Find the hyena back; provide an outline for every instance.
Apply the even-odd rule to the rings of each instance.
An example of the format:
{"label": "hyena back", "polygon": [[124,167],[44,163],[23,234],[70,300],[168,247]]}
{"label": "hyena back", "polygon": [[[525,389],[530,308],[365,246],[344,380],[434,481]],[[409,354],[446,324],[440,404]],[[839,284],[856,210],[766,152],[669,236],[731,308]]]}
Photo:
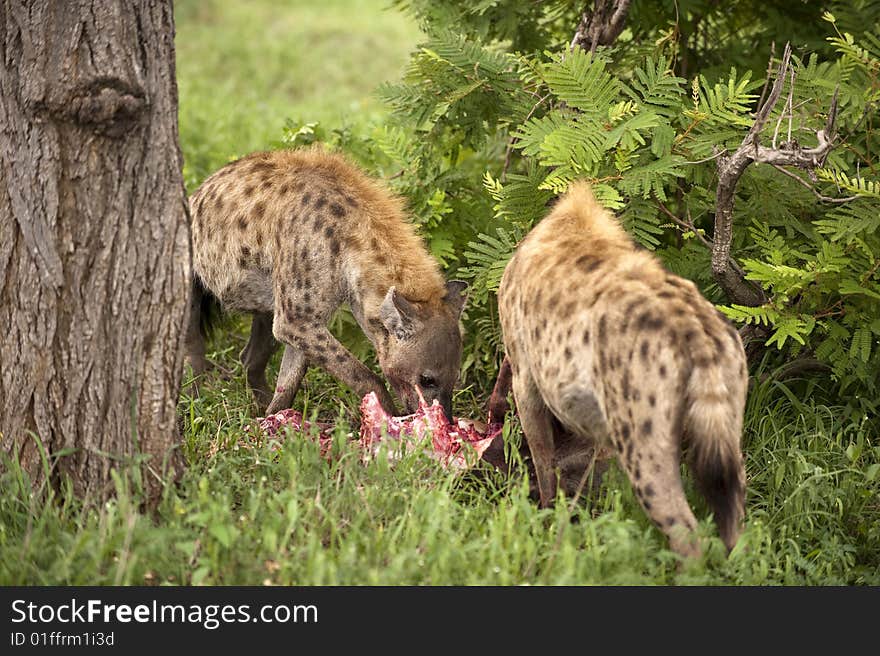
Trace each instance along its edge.
{"label": "hyena back", "polygon": [[695,536],[696,520],[686,500],[680,476],[680,449],[687,446],[690,467],[714,514],[722,540],[730,551],[737,541],[744,512],[745,477],[740,441],[747,386],[746,358],[738,333],[690,282],[666,271],[651,253],[638,249],[613,216],[597,203],[587,183],[577,183],[526,237],[505,269],[497,297],[506,350],[513,372],[512,388],[523,430],[534,460],[542,506],[552,503],[557,483],[553,465],[554,432],[565,431],[609,449],[625,471],[645,512],[668,537],[672,549],[687,557],[702,552]]}
{"label": "hyena back", "polygon": [[[377,351],[380,367],[410,413],[417,408],[419,391],[430,404],[436,398],[451,417],[452,388],[458,377],[461,348],[459,318],[464,302],[465,283],[444,280],[438,266],[406,217],[401,200],[339,155],[317,148],[255,153],[227,165],[209,177],[191,197],[194,282],[186,346],[195,374],[205,370],[204,336],[199,328],[205,292],[211,293],[227,309],[253,313],[250,339],[241,354],[249,383],[259,403],[274,412],[291,406],[308,364],[321,367],[362,395],[373,390],[388,413],[396,410],[383,381],[360,362],[328,331],[327,324],[337,308],[345,302]],[[278,342],[285,346],[274,397],[269,392],[264,370]]]}

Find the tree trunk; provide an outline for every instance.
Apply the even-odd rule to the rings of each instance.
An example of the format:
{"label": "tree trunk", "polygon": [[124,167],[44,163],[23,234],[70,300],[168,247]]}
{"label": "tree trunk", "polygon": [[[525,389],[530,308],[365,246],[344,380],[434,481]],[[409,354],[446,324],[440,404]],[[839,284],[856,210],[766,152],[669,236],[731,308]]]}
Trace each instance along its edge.
{"label": "tree trunk", "polygon": [[49,456],[52,484],[69,475],[77,494],[102,499],[112,492],[110,471],[135,464],[151,500],[178,467],[176,408],[183,366],[183,327],[188,304],[190,276],[189,230],[178,140],[173,17],[171,1],[65,0],[0,0],[0,333],[0,457],[16,458],[37,484],[44,478],[41,450]]}

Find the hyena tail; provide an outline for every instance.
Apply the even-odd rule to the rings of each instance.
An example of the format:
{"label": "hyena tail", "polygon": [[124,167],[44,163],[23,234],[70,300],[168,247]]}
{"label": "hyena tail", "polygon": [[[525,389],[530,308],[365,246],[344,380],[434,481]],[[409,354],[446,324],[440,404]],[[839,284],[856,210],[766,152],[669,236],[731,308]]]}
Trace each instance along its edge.
{"label": "hyena tail", "polygon": [[[208,370],[211,366],[206,357],[206,337],[209,333],[212,325],[217,318],[220,304],[205,286],[194,271],[192,275],[189,315],[187,319],[185,338],[185,345],[186,355],[196,378]],[[197,387],[193,381],[193,392],[197,391]]]}
{"label": "hyena tail", "polygon": [[720,367],[710,365],[706,367],[693,367],[688,387],[688,405],[685,415],[685,433],[689,454],[689,463],[700,490],[712,509],[721,537],[729,552],[737,542],[744,513],[745,475],[740,445],[742,425],[742,391],[728,386]]}
{"label": "hyena tail", "polygon": [[221,317],[221,307],[219,301],[204,284],[200,277],[193,271],[192,280],[192,295],[193,301],[192,306],[194,311],[198,312],[198,321],[199,331],[203,339],[209,337],[213,332]]}

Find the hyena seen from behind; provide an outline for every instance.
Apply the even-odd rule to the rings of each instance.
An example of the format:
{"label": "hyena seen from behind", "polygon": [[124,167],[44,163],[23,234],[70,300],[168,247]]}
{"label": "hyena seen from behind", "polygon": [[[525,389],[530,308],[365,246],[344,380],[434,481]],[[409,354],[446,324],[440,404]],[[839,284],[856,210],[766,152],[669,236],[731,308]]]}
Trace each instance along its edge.
{"label": "hyena seen from behind", "polygon": [[557,484],[553,461],[554,427],[611,450],[627,475],[644,510],[669,539],[671,548],[685,557],[702,553],[695,534],[696,520],[686,500],[680,475],[681,447],[687,447],[691,471],[713,511],[723,542],[730,551],[737,541],[744,512],[745,477],[740,442],[747,383],[746,359],[739,335],[689,281],[668,273],[651,253],[638,249],[613,216],[597,203],[587,183],[577,183],[526,237],[505,269],[498,296],[505,347],[512,369],[512,386],[517,409],[536,469],[542,506],[553,502]]}
{"label": "hyena seen from behind", "polygon": [[[258,402],[272,413],[291,406],[308,365],[320,366],[361,395],[374,391],[387,412],[395,413],[395,406],[382,380],[341,345],[326,326],[338,306],[348,303],[354,316],[377,351],[380,367],[409,412],[417,410],[419,390],[429,403],[437,399],[451,419],[452,389],[458,377],[461,349],[459,318],[464,302],[465,282],[445,282],[437,265],[405,216],[402,201],[339,155],[315,149],[255,153],[226,166],[208,178],[190,199],[195,280],[187,336],[187,352],[195,374],[206,370],[204,342],[199,327],[205,292],[210,292],[227,309],[253,313],[250,338],[241,355],[248,381]],[[266,364],[277,346],[276,340],[285,346],[274,396],[270,395],[265,375]]]}

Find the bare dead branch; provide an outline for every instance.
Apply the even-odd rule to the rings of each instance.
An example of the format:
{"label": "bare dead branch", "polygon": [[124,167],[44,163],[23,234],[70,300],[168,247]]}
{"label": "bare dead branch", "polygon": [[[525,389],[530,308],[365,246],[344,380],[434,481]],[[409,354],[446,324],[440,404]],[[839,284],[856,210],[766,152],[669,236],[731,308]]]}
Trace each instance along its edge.
{"label": "bare dead branch", "polygon": [[[754,123],[738,148],[733,154],[719,157],[717,163],[719,178],[716,196],[715,228],[713,237],[712,268],[714,277],[731,301],[742,305],[755,306],[768,302],[764,290],[749,281],[731,265],[730,250],[731,246],[735,190],[739,180],[748,165],[754,162],[770,164],[776,168],[793,166],[807,170],[822,166],[834,144],[834,126],[836,121],[838,92],[834,93],[825,127],[817,132],[817,145],[812,148],[804,148],[791,138],[775,147],[775,136],[778,132],[779,122],[774,133],[773,147],[768,148],[759,144],[759,136],[781,95],[786,78],[790,73],[793,88],[795,74],[790,70],[791,47],[787,43],[770,91],[756,112]],[[787,105],[791,114],[791,93]]]}
{"label": "bare dead branch", "polygon": [[[780,112],[779,116],[776,123],[771,141],[771,148],[776,149],[779,130],[781,126],[782,122],[786,115],[786,112]],[[793,94],[794,86],[793,87],[793,80],[790,89],[789,98],[786,104],[791,100]]]}
{"label": "bare dead branch", "polygon": [[776,54],[776,45],[774,40],[771,44],[771,54],[768,63],[765,80],[757,106],[762,107],[763,106],[767,91],[773,70],[773,64]]}
{"label": "bare dead branch", "polygon": [[727,154],[727,149],[722,149],[720,150],[716,150],[713,155],[699,160],[693,161],[687,161],[682,163],[682,165],[695,165],[707,162],[716,159],[721,156]]}
{"label": "bare dead branch", "polygon": [[791,144],[792,138],[791,136],[793,119],[793,95],[796,77],[795,70],[791,71],[790,93],[789,93],[787,110],[788,118],[788,123],[787,142]]}
{"label": "bare dead branch", "polygon": [[[572,51],[577,45],[593,54],[599,45],[609,45],[613,43],[624,29],[625,21],[631,0],[595,0],[587,3],[569,48]],[[595,5],[592,10],[589,5]]]}
{"label": "bare dead branch", "polygon": [[790,59],[791,51],[790,44],[787,43],[773,84],[770,92],[763,105],[760,106],[756,114],[755,121],[746,138],[755,137],[760,133],[769,117],[781,94],[785,80],[785,75],[790,64]]}
{"label": "bare dead branch", "polygon": [[833,134],[838,108],[839,84],[835,89],[835,90],[830,107],[825,129],[825,133],[829,135]]}

